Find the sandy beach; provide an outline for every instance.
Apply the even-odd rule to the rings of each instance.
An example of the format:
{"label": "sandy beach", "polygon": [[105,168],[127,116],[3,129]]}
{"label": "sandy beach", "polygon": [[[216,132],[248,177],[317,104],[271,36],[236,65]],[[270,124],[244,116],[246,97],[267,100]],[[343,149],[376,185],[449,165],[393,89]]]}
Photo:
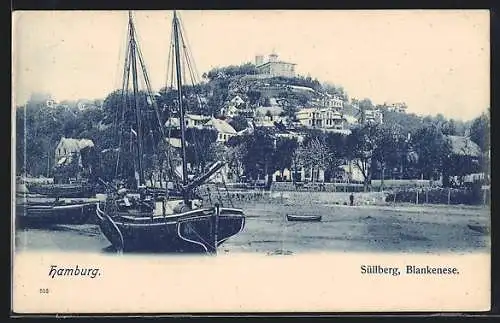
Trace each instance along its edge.
{"label": "sandy beach", "polygon": [[[327,194],[319,193],[290,192],[280,193],[274,192],[270,197],[257,201],[232,200],[233,205],[244,209],[247,217],[245,229],[239,234],[226,241],[219,249],[219,253],[246,252],[262,254],[289,254],[330,251],[341,252],[377,252],[430,253],[451,252],[464,253],[489,250],[490,242],[489,234],[490,218],[489,209],[485,207],[434,205],[416,205],[406,204],[393,205],[383,202],[380,194],[357,195],[354,206],[343,205],[349,195],[344,193]],[[99,253],[108,252],[110,245],[97,226],[92,224],[83,225],[59,225],[48,228],[20,228],[16,230],[15,243],[15,251],[35,250],[60,251],[87,251]],[[322,221],[314,223],[286,221],[286,214],[309,214],[322,215]]]}

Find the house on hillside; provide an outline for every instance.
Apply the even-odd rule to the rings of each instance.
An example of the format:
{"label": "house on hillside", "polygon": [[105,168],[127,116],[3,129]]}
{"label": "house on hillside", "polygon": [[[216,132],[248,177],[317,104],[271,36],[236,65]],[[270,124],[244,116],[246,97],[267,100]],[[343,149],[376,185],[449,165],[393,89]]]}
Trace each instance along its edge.
{"label": "house on hillside", "polygon": [[389,103],[385,102],[384,105],[389,111],[402,113],[406,113],[407,107],[406,103],[402,102],[393,103]]}
{"label": "house on hillside", "polygon": [[341,112],[336,109],[332,108],[305,108],[300,110],[296,113],[296,117],[300,124],[308,128],[312,128],[319,129],[324,131],[333,132],[344,133],[349,134],[348,123]]}
{"label": "house on hillside", "polygon": [[229,102],[230,105],[233,106],[237,107],[237,108],[244,104],[246,102],[238,95],[234,96]]}
{"label": "house on hillside", "polygon": [[240,111],[236,106],[232,105],[227,105],[221,108],[221,115],[228,118],[232,118],[236,116],[240,115]]}
{"label": "house on hillside", "polygon": [[329,108],[333,108],[339,110],[340,110],[343,108],[344,104],[343,98],[337,95],[332,95],[328,93],[326,93],[324,98],[323,99],[323,103],[325,107]]}
{"label": "house on hillside", "polygon": [[283,108],[279,106],[270,106],[268,107],[258,107],[255,111],[255,116],[254,121],[257,126],[270,127],[274,127],[274,122],[285,122],[286,118],[281,116],[283,112]]}
{"label": "house on hillside", "polygon": [[[84,171],[91,172],[91,166],[87,165],[89,169],[84,169],[84,161],[82,157],[82,151],[86,148],[93,148],[94,144],[92,140],[86,139],[78,139],[62,137],[55,149],[55,159],[56,163],[55,167],[56,171],[54,176],[56,182],[69,182],[71,179],[76,180],[80,180]],[[71,169],[70,173],[61,170],[69,170],[70,167]]]}
{"label": "house on hillside", "polygon": [[275,53],[270,54],[267,62],[264,62],[264,57],[261,55],[257,55],[255,59],[255,64],[259,74],[263,74],[272,76],[291,77],[295,77],[295,68],[296,64],[288,62],[278,60],[278,55]]}
{"label": "house on hillside", "polygon": [[382,124],[383,122],[383,115],[380,109],[366,109],[364,118],[366,123],[373,123]]}
{"label": "house on hillside", "polygon": [[[203,115],[193,114],[186,114],[184,120],[186,128],[193,128],[202,129],[204,124],[209,121],[211,117]],[[170,127],[175,129],[179,129],[180,127],[180,123],[179,118],[175,117],[171,117],[166,121],[165,126],[165,127],[169,128]]]}
{"label": "house on hillside", "polygon": [[238,134],[234,128],[228,123],[226,121],[214,118],[212,118],[206,123],[205,123],[203,127],[209,129],[213,129],[217,131],[217,140],[215,141],[224,143],[226,142],[231,138],[238,135]]}

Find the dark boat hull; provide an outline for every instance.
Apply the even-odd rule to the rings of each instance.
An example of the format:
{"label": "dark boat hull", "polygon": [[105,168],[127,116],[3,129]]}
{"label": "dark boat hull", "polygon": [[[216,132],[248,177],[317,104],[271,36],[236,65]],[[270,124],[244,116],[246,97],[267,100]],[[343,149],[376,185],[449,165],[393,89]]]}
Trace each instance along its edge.
{"label": "dark boat hull", "polygon": [[89,223],[96,209],[96,203],[85,203],[65,205],[52,205],[23,203],[16,205],[16,214],[17,222],[20,226],[35,225],[41,225],[45,224],[49,225],[60,224],[77,224],[77,225]]}
{"label": "dark boat hull", "polygon": [[322,218],[322,216],[308,215],[286,215],[288,221],[310,222],[320,222]]}
{"label": "dark boat hull", "polygon": [[117,251],[151,251],[174,252],[213,252],[229,238],[237,234],[243,230],[245,223],[244,213],[239,209],[227,208],[220,208],[220,215],[215,219],[215,208],[203,208],[166,216],[147,217],[133,216],[118,216],[113,218],[101,210],[98,205],[97,212],[98,222],[102,232]]}

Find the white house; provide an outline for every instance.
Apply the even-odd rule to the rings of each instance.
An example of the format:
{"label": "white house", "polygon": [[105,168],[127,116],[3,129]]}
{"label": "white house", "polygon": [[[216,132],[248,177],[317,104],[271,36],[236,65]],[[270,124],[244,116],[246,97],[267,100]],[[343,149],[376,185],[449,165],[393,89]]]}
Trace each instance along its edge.
{"label": "white house", "polygon": [[332,95],[328,93],[325,94],[324,103],[325,107],[332,108],[339,110],[343,108],[344,103],[343,98],[337,95]]}
{"label": "white house", "polygon": [[94,147],[93,141],[88,139],[78,139],[68,138],[62,137],[55,149],[55,157],[56,165],[67,165],[73,162],[74,158],[77,158],[79,166],[82,166],[81,150],[87,147]]}
{"label": "white house", "polygon": [[223,142],[223,143],[227,142],[230,138],[238,135],[238,134],[234,128],[228,123],[226,121],[214,118],[211,118],[208,122],[204,124],[204,128],[211,129],[213,129],[217,131],[217,142]]}
{"label": "white house", "polygon": [[[184,120],[186,128],[196,128],[201,129],[206,122],[210,120],[211,117],[203,115],[193,114],[186,114]],[[166,120],[165,127],[180,128],[180,122],[178,117],[171,117],[167,122]]]}
{"label": "white house", "polygon": [[299,123],[306,127],[313,128],[318,128],[325,131],[334,132],[348,132],[347,127],[348,123],[347,119],[344,118],[343,114],[334,108],[305,108],[300,110],[296,114],[296,118],[298,119]]}
{"label": "white house", "polygon": [[221,108],[221,115],[225,116],[226,117],[232,118],[238,115],[240,111],[239,110],[236,106],[230,105],[226,106]]}
{"label": "white house", "polygon": [[230,105],[232,105],[236,107],[238,107],[246,102],[238,95],[237,95],[230,100]]}
{"label": "white house", "polygon": [[365,122],[370,122],[382,124],[383,122],[383,116],[382,112],[378,109],[368,109],[366,110],[365,111]]}

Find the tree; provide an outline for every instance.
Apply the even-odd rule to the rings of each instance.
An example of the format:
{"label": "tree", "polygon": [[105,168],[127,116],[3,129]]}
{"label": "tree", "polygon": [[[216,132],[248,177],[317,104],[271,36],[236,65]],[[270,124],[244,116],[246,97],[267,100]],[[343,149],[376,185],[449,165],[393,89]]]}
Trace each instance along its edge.
{"label": "tree", "polygon": [[360,124],[364,124],[366,121],[366,111],[369,110],[373,109],[374,106],[373,105],[370,99],[366,98],[360,101],[359,100],[358,106],[359,110],[358,117],[359,115],[358,121]]}
{"label": "tree", "polygon": [[388,165],[397,165],[400,156],[399,154],[400,150],[398,144],[402,142],[404,137],[402,133],[402,129],[396,125],[384,126],[375,127],[374,136],[373,158],[378,164],[381,170],[381,187],[383,190],[384,186],[385,172]]}
{"label": "tree", "polygon": [[428,125],[430,126],[425,126],[418,130],[412,138],[412,142],[416,153],[418,157],[417,167],[422,177],[428,179],[436,178],[443,170],[443,161],[449,153],[449,147],[441,131],[437,125]]}
{"label": "tree", "polygon": [[346,151],[347,147],[347,136],[343,134],[335,133],[328,133],[325,138],[325,142],[330,152],[331,156],[330,166],[329,164],[328,170],[330,174],[335,174],[339,166],[343,164],[348,155]]}
{"label": "tree", "polygon": [[342,86],[337,86],[333,84],[326,82],[324,83],[323,83],[322,87],[325,92],[330,94],[335,95],[342,97],[343,100],[346,101],[348,100],[348,94],[347,94]]}
{"label": "tree", "polygon": [[304,141],[301,146],[297,149],[295,155],[291,158],[295,160],[296,164],[306,169],[311,171],[311,176],[313,182],[319,178],[319,174],[320,170],[326,170],[331,164],[334,157],[327,145],[323,136],[308,136]]}
{"label": "tree", "polygon": [[255,107],[258,103],[261,97],[262,93],[260,91],[252,90],[248,90],[246,94],[249,100],[249,102],[250,106]]}
{"label": "tree", "polygon": [[487,152],[490,148],[490,121],[489,117],[486,113],[482,113],[481,115],[473,120],[470,129],[470,136],[471,140],[478,144],[483,152]]}
{"label": "tree", "polygon": [[255,65],[251,63],[246,63],[241,65],[232,65],[224,67],[217,67],[209,71],[208,73],[204,74],[204,78],[208,78],[209,80],[213,80],[219,78],[225,78],[240,75],[251,75],[258,74],[258,71]]}
{"label": "tree", "polygon": [[456,135],[457,133],[456,124],[454,120],[452,119],[445,121],[441,126],[441,130],[444,135]]}
{"label": "tree", "polygon": [[242,136],[237,140],[231,141],[232,146],[238,141],[244,142],[246,154],[244,161],[245,174],[252,178],[259,178],[261,175],[267,178],[267,187],[270,187],[272,180],[272,176],[269,176],[276,171],[276,166],[274,165],[275,141],[273,134],[269,129],[263,128],[256,128],[253,135],[248,135]]}
{"label": "tree", "polygon": [[284,171],[287,167],[290,171],[293,164],[293,155],[298,146],[298,143],[296,139],[292,139],[280,137],[276,141],[276,154],[274,154],[274,163],[281,174],[281,178],[285,177],[284,176]]}
{"label": "tree", "polygon": [[186,149],[186,157],[188,162],[191,163],[191,167],[198,170],[199,173],[202,173],[205,169],[207,165],[216,160],[217,157],[213,149],[212,144],[216,142],[217,134],[216,130],[210,129],[201,129],[191,128],[186,130],[186,138],[188,142]]}
{"label": "tree", "polygon": [[226,146],[225,159],[231,171],[236,175],[236,179],[238,182],[242,179],[240,178],[244,171],[244,159],[247,153],[247,150],[244,144],[240,143],[233,146]]}
{"label": "tree", "polygon": [[354,128],[348,137],[347,144],[347,156],[349,160],[354,160],[354,165],[361,171],[364,181],[364,189],[367,190],[371,180],[372,171],[371,166],[373,154],[374,151],[377,147],[377,143],[375,139],[375,135],[378,130],[376,125],[367,124],[362,126]]}

